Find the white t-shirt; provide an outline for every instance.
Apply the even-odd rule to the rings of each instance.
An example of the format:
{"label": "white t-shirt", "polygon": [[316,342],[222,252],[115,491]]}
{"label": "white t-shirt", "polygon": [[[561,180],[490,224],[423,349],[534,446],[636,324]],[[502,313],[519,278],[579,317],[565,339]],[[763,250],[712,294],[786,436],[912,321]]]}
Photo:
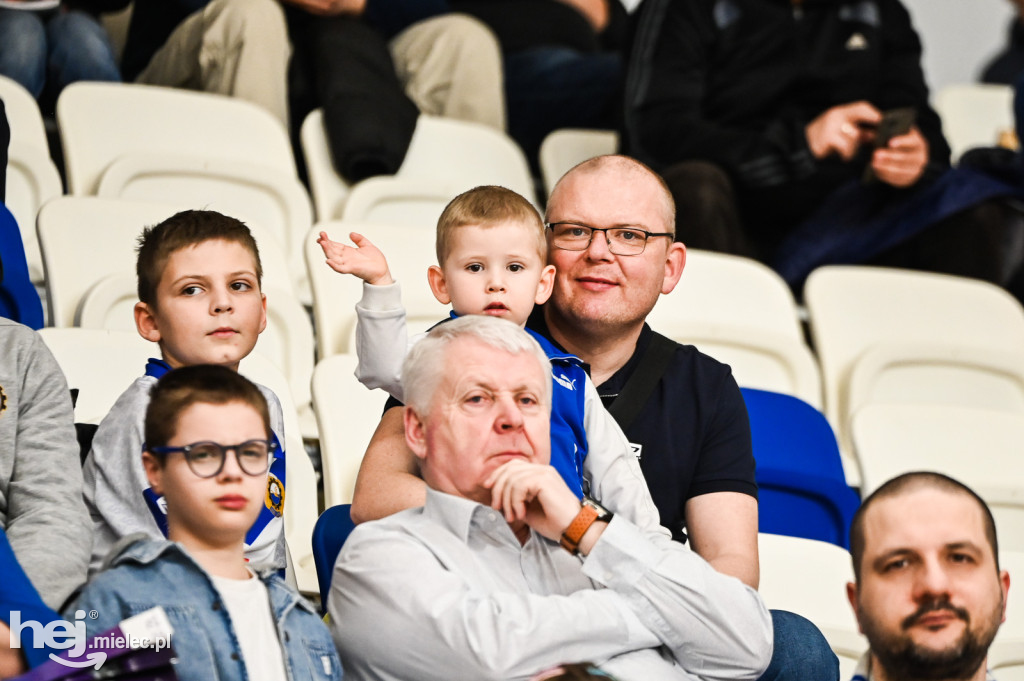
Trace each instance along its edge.
{"label": "white t-shirt", "polygon": [[266,586],[250,572],[250,579],[240,580],[211,576],[212,582],[222,598],[237,636],[250,681],[277,681],[288,678],[284,664],[283,655]]}

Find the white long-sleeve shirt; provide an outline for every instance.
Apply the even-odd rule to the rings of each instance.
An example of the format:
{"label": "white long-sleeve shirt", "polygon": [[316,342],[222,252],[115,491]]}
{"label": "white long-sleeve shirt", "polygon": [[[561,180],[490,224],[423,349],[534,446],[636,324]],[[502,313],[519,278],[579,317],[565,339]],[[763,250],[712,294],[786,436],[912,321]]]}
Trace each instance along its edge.
{"label": "white long-sleeve shirt", "polygon": [[734,578],[718,573],[698,555],[661,532],[642,530],[616,514],[586,559],[574,556],[534,531],[522,546],[498,511],[466,499],[428,489],[427,505],[359,526],[348,539],[335,567],[328,604],[334,638],[342,657],[346,680],[520,680],[555,664],[590,660],[623,681],[714,679],[756,679],[769,664],[773,642],[771,617],[756,591]]}

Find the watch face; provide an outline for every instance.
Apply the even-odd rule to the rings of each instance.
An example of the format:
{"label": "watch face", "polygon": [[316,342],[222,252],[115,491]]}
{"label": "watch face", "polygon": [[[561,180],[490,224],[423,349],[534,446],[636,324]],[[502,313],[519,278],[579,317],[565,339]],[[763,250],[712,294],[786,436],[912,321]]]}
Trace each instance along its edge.
{"label": "watch face", "polygon": [[611,518],[613,514],[593,499],[589,497],[584,497],[581,504],[592,508],[598,512],[597,520],[601,520],[605,521]]}

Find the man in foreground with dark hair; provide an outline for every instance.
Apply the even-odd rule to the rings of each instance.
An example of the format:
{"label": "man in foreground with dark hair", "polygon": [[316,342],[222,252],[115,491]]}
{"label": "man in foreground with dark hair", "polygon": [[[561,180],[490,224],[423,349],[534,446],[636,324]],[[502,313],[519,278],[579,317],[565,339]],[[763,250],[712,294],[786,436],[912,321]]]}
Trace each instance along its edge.
{"label": "man in foreground with dark hair", "polygon": [[1006,598],[1010,580],[1008,573],[999,569],[997,541],[993,516],[985,503],[973,490],[940,473],[912,472],[893,478],[870,495],[855,515],[850,534],[855,583],[847,584],[848,596],[870,648],[858,666],[854,681],[914,681],[918,679],[976,681],[994,681],[986,666],[988,650],[1005,615]]}

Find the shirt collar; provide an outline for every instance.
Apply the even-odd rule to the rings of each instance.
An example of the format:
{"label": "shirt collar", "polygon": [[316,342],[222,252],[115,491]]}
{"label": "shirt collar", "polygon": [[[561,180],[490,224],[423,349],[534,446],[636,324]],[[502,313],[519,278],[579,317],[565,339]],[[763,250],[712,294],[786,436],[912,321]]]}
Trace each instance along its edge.
{"label": "shirt collar", "polygon": [[551,361],[560,361],[579,365],[586,373],[590,373],[590,366],[577,356],[567,351],[557,343],[550,332],[544,313],[544,306],[536,305],[527,321],[525,329],[541,346]]}
{"label": "shirt collar", "polygon": [[153,377],[158,379],[171,370],[171,366],[164,359],[149,358],[146,366],[145,375]]}
{"label": "shirt collar", "polygon": [[424,515],[438,523],[463,541],[468,543],[472,534],[481,532],[505,541],[512,541],[518,548],[519,542],[499,512],[475,501],[432,489],[428,487]]}
{"label": "shirt collar", "polygon": [[601,396],[616,395],[621,392],[626,383],[635,371],[642,360],[652,339],[653,332],[649,325],[645,322],[638,337],[634,351],[629,360],[600,385],[596,386]]}

